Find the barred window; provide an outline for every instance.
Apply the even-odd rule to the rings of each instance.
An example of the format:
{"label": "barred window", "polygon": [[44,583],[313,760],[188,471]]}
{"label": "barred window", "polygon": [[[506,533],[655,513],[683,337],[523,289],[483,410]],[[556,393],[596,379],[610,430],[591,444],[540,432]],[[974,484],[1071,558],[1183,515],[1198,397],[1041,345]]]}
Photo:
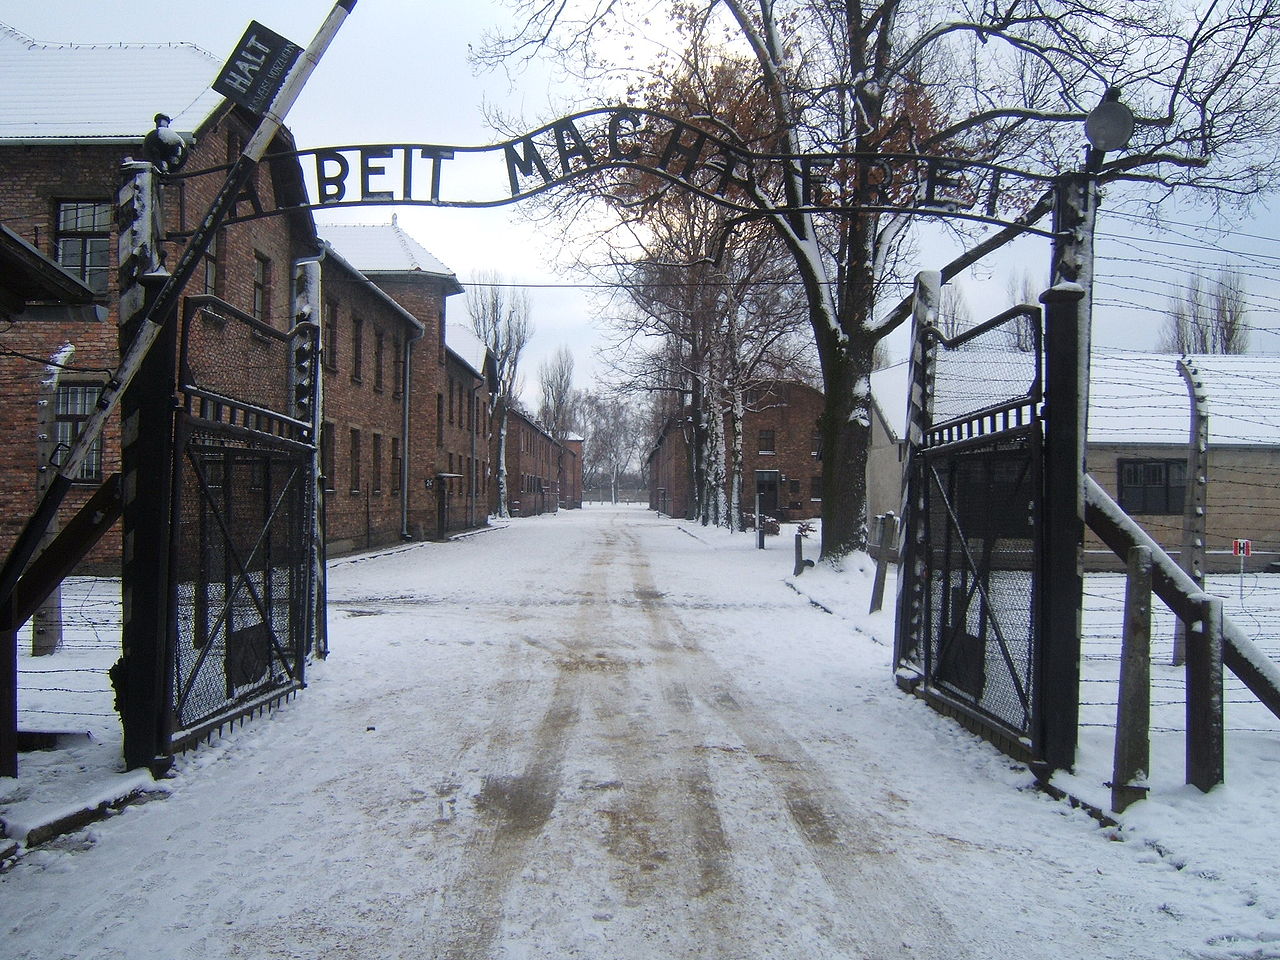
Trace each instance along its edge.
{"label": "barred window", "polygon": [[67,271],[81,280],[97,294],[107,293],[109,281],[111,233],[113,229],[113,204],[109,201],[62,201],[57,205],[56,261]]}
{"label": "barred window", "polygon": [[271,284],[272,264],[270,259],[260,254],[255,253],[251,313],[254,318],[264,322],[269,322],[270,314]]}
{"label": "barred window", "polygon": [[[55,426],[57,449],[55,459],[60,465],[83,429],[84,425],[95,409],[101,386],[96,384],[63,384],[58,387],[56,397]],[[102,437],[98,436],[73,480],[91,482],[102,480]]]}

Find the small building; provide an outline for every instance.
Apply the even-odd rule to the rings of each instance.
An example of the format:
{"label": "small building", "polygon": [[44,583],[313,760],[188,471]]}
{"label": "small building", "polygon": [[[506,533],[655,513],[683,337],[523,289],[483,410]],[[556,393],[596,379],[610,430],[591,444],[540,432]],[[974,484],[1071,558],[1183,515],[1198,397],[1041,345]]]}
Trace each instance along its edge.
{"label": "small building", "polygon": [[[1175,558],[1181,548],[1191,422],[1191,398],[1176,355],[1094,350],[1091,361],[1087,464],[1090,475]],[[1232,549],[1237,538],[1252,541],[1245,569],[1263,569],[1280,558],[1280,487],[1274,482],[1280,467],[1280,355],[1197,355],[1186,359],[1197,369],[1207,400],[1209,436],[1206,500],[1206,566],[1209,571],[1238,569],[1240,561]],[[872,514],[901,511],[902,439],[907,407],[907,366],[905,362],[872,374],[872,391],[876,414],[868,471],[869,509]],[[1086,564],[1093,569],[1118,569],[1120,562],[1091,532],[1086,537]],[[996,366],[982,352],[956,353],[949,363],[972,363],[975,377],[989,377]]]}
{"label": "small building", "polygon": [[[821,444],[818,423],[825,401],[821,391],[799,381],[766,381],[746,393],[742,431],[742,490],[737,508],[744,513],[754,513],[758,489],[762,514],[793,522],[821,516],[822,508]],[[692,464],[693,423],[687,412],[668,417],[648,458],[651,509],[672,517],[690,517],[694,508]],[[729,437],[732,429],[726,416],[725,435]]]}

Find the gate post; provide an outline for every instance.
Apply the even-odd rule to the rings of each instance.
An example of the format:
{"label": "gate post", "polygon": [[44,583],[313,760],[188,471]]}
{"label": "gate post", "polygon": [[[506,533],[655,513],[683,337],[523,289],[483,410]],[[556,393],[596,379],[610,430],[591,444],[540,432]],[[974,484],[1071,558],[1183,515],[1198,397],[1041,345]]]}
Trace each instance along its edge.
{"label": "gate post", "polygon": [[[120,401],[122,497],[122,659],[110,670],[122,722],[126,768],[148,767],[159,776],[171,763],[168,741],[171,706],[169,657],[172,609],[169,585],[176,325],[173,317],[155,317],[162,328]],[[120,236],[121,263],[120,338],[122,354],[140,331],[142,319],[169,275],[159,271],[158,241],[162,235],[155,173],[149,164],[134,163],[124,166],[128,180],[121,192],[122,224],[126,225]]]}
{"label": "gate post", "polygon": [[903,533],[900,546],[894,658],[894,672],[909,658],[919,652],[918,645],[924,633],[925,602],[923,585],[916,568],[925,548],[925,521],[921,509],[923,492],[918,474],[919,457],[932,414],[933,329],[936,325],[940,303],[942,281],[940,271],[923,271],[916,275],[912,314],[912,340],[904,447],[902,492],[903,498],[899,515]]}
{"label": "gate post", "polygon": [[1039,714],[1036,725],[1041,739],[1040,759],[1051,769],[1070,769],[1074,764],[1078,730],[1084,518],[1083,491],[1086,385],[1088,338],[1082,335],[1084,290],[1076,285],[1054,287],[1043,294],[1046,327],[1045,416],[1047,423],[1044,451],[1043,511],[1044,549],[1042,560],[1040,611]]}
{"label": "gate post", "polygon": [[1078,733],[1084,518],[1084,479],[1087,424],[1094,225],[1098,194],[1095,176],[1087,171],[1064,174],[1055,184],[1052,286],[1040,297],[1045,306],[1045,430],[1043,486],[1044,553],[1041,561],[1040,638],[1038,715],[1035,724],[1040,740],[1040,758],[1048,769],[1071,769],[1074,764]]}

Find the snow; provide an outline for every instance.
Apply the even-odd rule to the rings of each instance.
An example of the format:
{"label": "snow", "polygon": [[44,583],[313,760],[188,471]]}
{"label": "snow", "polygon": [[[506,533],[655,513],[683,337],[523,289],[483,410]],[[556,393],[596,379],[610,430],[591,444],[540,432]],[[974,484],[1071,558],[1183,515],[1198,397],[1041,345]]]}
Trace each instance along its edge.
{"label": "snow", "polygon": [[[8,957],[19,958],[425,957],[508,958],[967,958],[1256,958],[1280,956],[1280,867],[1273,853],[1280,802],[1280,722],[1228,687],[1227,784],[1206,795],[1182,784],[1180,673],[1154,663],[1151,791],[1109,828],[1034,789],[1030,773],[895,686],[891,671],[893,584],[880,614],[866,615],[874,565],[862,555],[794,577],[791,527],[756,550],[754,537],[659,518],[643,508],[601,506],[524,519],[462,542],[417,544],[331,563],[330,659],[309,669],[309,688],[283,707],[179,758],[166,796],[24,853],[0,879],[0,921]],[[1105,807],[1123,578],[1089,577],[1080,762],[1058,785]],[[94,741],[23,759],[22,777],[0,782],[0,818],[43,794],[52,768],[78,767],[83,788],[117,779],[109,692],[26,691],[22,710],[55,710],[70,697],[81,715],[25,714],[94,729]],[[114,659],[111,580],[68,584],[79,622],[64,654],[21,662],[22,669],[88,669],[40,685],[71,688]],[[1280,578],[1254,575],[1229,612],[1271,637],[1280,618]]]}
{"label": "snow", "polygon": [[0,140],[88,139],[93,138],[138,141],[154,127],[153,116],[160,111],[172,116],[172,129],[190,137],[224,101],[210,86],[218,71],[221,61],[193,44],[70,44],[37,42],[0,22],[0,85],[6,92],[0,103]]}

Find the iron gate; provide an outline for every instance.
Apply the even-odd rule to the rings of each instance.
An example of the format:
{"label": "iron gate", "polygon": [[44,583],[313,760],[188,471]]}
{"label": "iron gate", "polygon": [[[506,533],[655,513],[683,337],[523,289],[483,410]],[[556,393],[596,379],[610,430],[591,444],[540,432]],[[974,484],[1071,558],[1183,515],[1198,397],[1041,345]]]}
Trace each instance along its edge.
{"label": "iron gate", "polygon": [[906,474],[906,527],[901,568],[896,658],[899,680],[1013,755],[1029,760],[1037,757],[1042,566],[1042,383],[1041,310],[1029,305],[1015,308],[953,339],[944,338],[933,325],[916,328],[912,410]]}
{"label": "iron gate", "polygon": [[315,631],[315,389],[316,327],[308,322],[285,334],[210,297],[191,298],[184,313],[179,362],[181,404],[176,433],[170,585],[176,616],[171,619],[172,745],[176,748],[201,737],[211,729],[284,697],[303,686],[306,657]]}

